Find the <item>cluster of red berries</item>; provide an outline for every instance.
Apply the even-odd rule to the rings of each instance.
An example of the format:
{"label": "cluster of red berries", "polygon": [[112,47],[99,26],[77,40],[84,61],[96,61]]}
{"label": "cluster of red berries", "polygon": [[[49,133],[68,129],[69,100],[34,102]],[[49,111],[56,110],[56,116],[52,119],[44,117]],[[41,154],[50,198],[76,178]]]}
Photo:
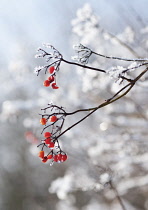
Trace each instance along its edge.
{"label": "cluster of red berries", "polygon": [[[50,117],[49,120],[51,122],[56,122],[58,120],[57,116],[54,115]],[[45,118],[41,118],[40,121],[41,124],[44,125],[47,123],[47,119]]]}
{"label": "cluster of red berries", "polygon": [[45,87],[49,87],[51,85],[52,88],[54,89],[58,89],[59,88],[56,83],[55,80],[54,71],[55,73],[55,67],[54,66],[50,66],[48,70],[48,71],[51,75],[52,76],[48,77],[48,79],[43,82],[43,84]]}
{"label": "cluster of red berries", "polygon": [[52,150],[51,153],[46,156],[45,157],[44,152],[45,151],[41,150],[38,155],[41,159],[42,157],[42,161],[43,163],[47,162],[47,161],[52,159],[53,162],[59,162],[59,163],[63,162],[67,160],[67,155],[65,153],[61,154],[63,153],[55,154]]}
{"label": "cluster of red berries", "polygon": [[[52,163],[57,162],[61,163],[62,162],[66,161],[67,160],[67,156],[65,152],[62,151],[60,147],[58,147],[59,149],[59,151],[57,152],[54,151],[56,147],[55,146],[55,142],[58,141],[54,139],[52,135],[53,134],[49,132],[45,132],[44,135],[45,138],[39,146],[43,145],[42,150],[39,152],[38,156],[41,158],[43,163],[47,162],[48,159],[52,160]],[[58,117],[56,115],[52,115],[52,117],[51,115],[48,121],[47,119],[43,117],[40,119],[40,123],[43,125],[46,125],[47,121],[51,122],[52,123],[56,123],[54,122],[58,121]],[[45,152],[43,150],[44,146],[48,147],[50,150],[51,151],[47,154],[49,155],[45,155]]]}
{"label": "cluster of red berries", "polygon": [[55,144],[53,140],[52,139],[52,134],[49,132],[45,132],[44,135],[45,139],[43,140],[44,142],[43,144],[47,146],[47,147],[51,149],[51,150],[48,155],[45,156],[45,153],[42,149],[39,153],[38,155],[41,159],[42,157],[42,162],[44,163],[48,161],[46,160],[52,159],[52,162],[63,162],[67,160],[67,156],[66,153],[65,153],[62,151],[61,150],[57,153],[56,153],[53,151]]}

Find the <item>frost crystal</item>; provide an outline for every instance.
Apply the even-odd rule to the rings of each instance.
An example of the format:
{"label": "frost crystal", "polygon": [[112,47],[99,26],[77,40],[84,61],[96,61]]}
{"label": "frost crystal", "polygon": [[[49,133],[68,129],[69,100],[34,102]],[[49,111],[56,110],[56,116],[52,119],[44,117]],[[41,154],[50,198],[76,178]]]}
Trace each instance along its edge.
{"label": "frost crystal", "polygon": [[71,56],[71,59],[79,62],[79,57],[77,56]]}
{"label": "frost crystal", "polygon": [[38,71],[44,69],[44,66],[38,66],[34,68],[34,73],[38,73]]}
{"label": "frost crystal", "polygon": [[115,67],[113,67],[109,70],[107,72],[110,76],[111,77],[116,78],[114,79],[119,79],[122,74],[123,74],[124,68],[125,67],[119,66]]}
{"label": "frost crystal", "polygon": [[43,43],[42,45],[47,48],[52,48],[52,45],[49,43]]}
{"label": "frost crystal", "polygon": [[72,47],[76,50],[74,51],[78,54],[76,56],[72,56],[73,61],[74,60],[78,60],[77,61],[83,64],[87,64],[90,56],[92,52],[91,51],[90,49],[86,47],[81,44],[77,45],[75,45]]}
{"label": "frost crystal", "polygon": [[35,58],[41,58],[45,55],[42,53],[41,54],[37,54],[36,53]]}

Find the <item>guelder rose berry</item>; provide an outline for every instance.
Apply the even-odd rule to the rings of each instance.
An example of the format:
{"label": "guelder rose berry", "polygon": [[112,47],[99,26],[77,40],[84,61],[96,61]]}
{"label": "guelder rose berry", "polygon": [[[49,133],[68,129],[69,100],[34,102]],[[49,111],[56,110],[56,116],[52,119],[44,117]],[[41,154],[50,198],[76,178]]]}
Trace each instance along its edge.
{"label": "guelder rose berry", "polygon": [[46,87],[50,86],[50,81],[49,80],[45,80],[43,83],[44,86]]}
{"label": "guelder rose berry", "polygon": [[54,146],[54,142],[49,142],[48,147],[51,149],[53,149],[55,145]]}
{"label": "guelder rose berry", "polygon": [[59,162],[60,161],[61,163],[62,154],[58,154],[57,157]]}
{"label": "guelder rose berry", "polygon": [[44,151],[40,151],[38,154],[38,157],[43,158],[44,158]]}
{"label": "guelder rose berry", "polygon": [[50,76],[48,79],[51,84],[55,79],[54,76]]}
{"label": "guelder rose berry", "polygon": [[47,162],[48,158],[47,160],[47,156],[45,156],[42,160],[43,163]]}
{"label": "guelder rose berry", "polygon": [[45,125],[47,121],[46,118],[41,118],[40,121],[41,124],[44,125]]}
{"label": "guelder rose berry", "polygon": [[52,85],[51,85],[53,89],[58,89],[59,87],[55,84],[57,83],[52,83]]}
{"label": "guelder rose berry", "polygon": [[54,71],[56,69],[54,68],[56,67],[52,66],[51,67],[50,66],[48,70],[51,75]]}
{"label": "guelder rose berry", "polygon": [[51,133],[49,132],[45,132],[44,135],[45,138],[51,137]]}
{"label": "guelder rose berry", "polygon": [[49,120],[51,122],[55,122],[59,119],[54,115],[50,117]]}
{"label": "guelder rose berry", "polygon": [[45,143],[48,144],[52,143],[51,142],[51,138],[47,138],[46,140],[45,138]]}
{"label": "guelder rose berry", "polygon": [[51,155],[50,153],[47,157],[47,159],[52,159],[53,157],[52,153]]}
{"label": "guelder rose berry", "polygon": [[55,161],[53,162],[58,162],[58,155],[55,155],[53,160]]}
{"label": "guelder rose berry", "polygon": [[65,153],[63,156],[62,154],[61,161],[62,162],[63,162],[67,160],[67,155]]}

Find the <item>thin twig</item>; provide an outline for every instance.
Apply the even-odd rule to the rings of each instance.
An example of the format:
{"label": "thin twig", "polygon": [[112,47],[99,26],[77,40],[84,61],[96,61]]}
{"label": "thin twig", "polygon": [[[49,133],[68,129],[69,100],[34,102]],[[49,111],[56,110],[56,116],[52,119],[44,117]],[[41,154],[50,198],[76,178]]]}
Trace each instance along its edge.
{"label": "thin twig", "polygon": [[[113,97],[105,101],[105,102],[98,106],[94,108],[93,109],[93,110],[84,117],[72,125],[66,129],[59,135],[58,134],[57,139],[72,128],[74,127],[83,121],[91,115],[96,111],[101,108],[106,106],[118,100],[127,94],[133,87],[136,83],[148,70],[148,68],[147,68],[139,74],[133,81],[129,83],[124,87],[119,90]],[[129,85],[129,87],[124,93],[119,96],[116,96],[120,93],[126,88],[128,87]]]}
{"label": "thin twig", "polygon": [[126,209],[125,205],[124,205],[122,200],[116,188],[113,184],[111,180],[110,179],[109,183],[112,190],[114,191],[116,198],[121,206],[123,210],[127,210]]}
{"label": "thin twig", "polygon": [[80,67],[89,69],[101,72],[106,73],[106,71],[102,69],[96,68],[89,66],[84,65],[77,63],[68,61],[62,58],[61,61],[62,61],[69,64],[74,65],[76,65]]}
{"label": "thin twig", "polygon": [[125,61],[130,61],[135,62],[133,61],[137,62],[148,61],[148,58],[143,58],[145,59],[141,58],[131,59],[121,57],[109,56],[108,56],[94,52],[92,50],[92,53],[101,57],[103,57],[109,59],[113,59]]}

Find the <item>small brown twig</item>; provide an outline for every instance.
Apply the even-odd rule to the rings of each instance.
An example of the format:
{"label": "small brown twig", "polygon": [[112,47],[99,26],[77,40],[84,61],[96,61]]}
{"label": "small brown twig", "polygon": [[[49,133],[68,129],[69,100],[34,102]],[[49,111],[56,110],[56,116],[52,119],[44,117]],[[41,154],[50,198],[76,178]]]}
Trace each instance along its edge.
{"label": "small brown twig", "polygon": [[118,201],[122,209],[122,210],[126,210],[126,209],[125,205],[124,205],[122,200],[117,190],[112,181],[113,180],[109,180],[109,183],[108,183],[113,191],[114,191],[116,198]]}

